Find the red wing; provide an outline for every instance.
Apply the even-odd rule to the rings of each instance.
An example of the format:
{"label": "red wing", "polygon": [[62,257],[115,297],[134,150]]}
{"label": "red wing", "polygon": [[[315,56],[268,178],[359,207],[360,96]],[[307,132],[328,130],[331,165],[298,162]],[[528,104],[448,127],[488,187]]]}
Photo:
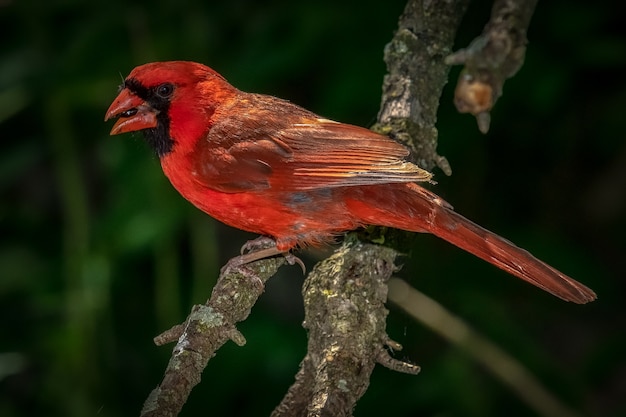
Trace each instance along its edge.
{"label": "red wing", "polygon": [[[212,127],[205,141],[201,141],[196,151],[195,175],[206,186],[225,192],[237,192],[270,188],[274,191],[285,190],[305,190],[326,187],[337,187],[402,182],[428,181],[432,174],[403,159],[409,154],[406,148],[389,138],[363,128],[322,119],[288,102],[265,96],[250,95],[251,101],[242,100],[230,109],[230,115]],[[254,101],[263,99],[254,106]]]}
{"label": "red wing", "polygon": [[289,186],[303,190],[317,188],[380,184],[385,183],[427,181],[431,178],[431,174],[404,159],[409,153],[405,147],[389,138],[361,127],[339,123],[323,119],[316,119],[301,123],[297,123],[278,132],[278,140],[288,145],[293,151],[293,157],[288,165],[276,167],[274,171],[278,176],[272,186],[281,187],[280,179],[289,178]]}

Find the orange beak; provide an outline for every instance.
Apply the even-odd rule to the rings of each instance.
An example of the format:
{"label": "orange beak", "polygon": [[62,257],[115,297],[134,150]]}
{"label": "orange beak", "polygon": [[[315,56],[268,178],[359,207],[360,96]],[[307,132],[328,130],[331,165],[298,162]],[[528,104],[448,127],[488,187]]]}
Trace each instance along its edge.
{"label": "orange beak", "polygon": [[159,112],[153,108],[143,100],[134,94],[129,89],[124,88],[115,99],[105,114],[105,121],[115,118],[118,118],[110,133],[112,135],[158,127],[157,116]]}

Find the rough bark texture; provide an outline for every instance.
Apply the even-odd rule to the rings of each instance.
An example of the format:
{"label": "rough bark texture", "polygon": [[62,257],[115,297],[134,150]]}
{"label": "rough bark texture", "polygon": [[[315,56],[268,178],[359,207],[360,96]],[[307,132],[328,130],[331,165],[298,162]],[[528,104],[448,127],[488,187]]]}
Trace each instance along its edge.
{"label": "rough bark texture", "polygon": [[305,307],[305,320],[303,325],[308,331],[308,349],[295,382],[272,416],[349,416],[357,401],[367,389],[371,372],[377,362],[389,367],[409,373],[419,373],[419,367],[408,364],[396,365],[397,361],[387,355],[386,345],[397,349],[399,345],[388,340],[385,331],[385,322],[388,311],[384,306],[387,296],[387,281],[395,269],[394,262],[397,253],[391,249],[352,241],[345,244],[329,258],[319,263],[307,278],[303,287]]}
{"label": "rough bark texture", "polygon": [[451,175],[451,169],[446,159],[436,153],[438,132],[435,125],[441,92],[448,79],[449,67],[443,59],[450,54],[456,32],[469,0],[448,2],[418,1],[409,1],[399,20],[399,26],[391,42],[385,47],[384,56],[388,72],[383,81],[383,91],[378,121],[373,130],[389,135],[411,147],[413,151],[412,155],[416,163],[423,168],[430,170],[437,165],[446,175]]}
{"label": "rough bark texture", "polygon": [[159,345],[178,340],[174,348],[162,382],[158,387],[153,390],[145,402],[141,413],[141,417],[176,416],[180,412],[194,386],[200,382],[201,374],[208,362],[222,345],[230,340],[241,346],[245,344],[245,339],[235,326],[237,322],[245,320],[264,289],[265,281],[275,274],[278,269],[284,262],[284,258],[272,258],[258,261],[241,267],[228,270],[221,275],[212,292],[211,297],[205,305],[195,305],[186,321],[182,324],[174,327],[155,338],[155,343]]}

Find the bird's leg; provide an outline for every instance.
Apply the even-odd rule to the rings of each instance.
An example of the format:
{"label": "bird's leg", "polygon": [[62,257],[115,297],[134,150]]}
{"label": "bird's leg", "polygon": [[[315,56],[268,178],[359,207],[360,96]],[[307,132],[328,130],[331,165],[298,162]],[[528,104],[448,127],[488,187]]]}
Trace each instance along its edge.
{"label": "bird's leg", "polygon": [[274,240],[266,236],[260,236],[260,237],[247,242],[242,246],[240,255],[229,260],[225,266],[221,269],[221,274],[225,274],[235,267],[245,275],[244,268],[240,268],[249,263],[262,259],[278,255],[283,255],[286,261],[289,265],[299,264],[304,274],[306,272],[306,268],[302,260],[289,252],[284,252],[278,249]]}
{"label": "bird's leg", "polygon": [[232,261],[235,261],[237,265],[242,265],[246,264],[262,259],[272,257],[283,253],[277,249],[275,245],[270,247],[261,248],[249,251],[232,259]]}
{"label": "bird's leg", "polygon": [[[246,263],[252,262],[264,258],[282,254],[289,265],[299,264],[304,274],[306,273],[306,268],[301,259],[289,252],[277,250],[277,245],[275,240],[266,236],[261,236],[257,238],[249,241],[244,244],[241,249],[242,258],[243,256],[250,256],[250,259],[245,262]],[[248,252],[245,255],[244,252]]]}

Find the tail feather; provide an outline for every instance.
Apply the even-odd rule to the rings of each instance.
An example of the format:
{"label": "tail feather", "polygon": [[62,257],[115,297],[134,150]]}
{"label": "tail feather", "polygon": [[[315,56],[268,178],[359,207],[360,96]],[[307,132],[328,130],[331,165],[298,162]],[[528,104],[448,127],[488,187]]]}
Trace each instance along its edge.
{"label": "tail feather", "polygon": [[382,225],[417,232],[429,232],[525,281],[534,285],[564,300],[582,304],[595,300],[597,295],[589,288],[555,269],[509,241],[481,227],[454,211],[450,205],[433,193],[413,183],[406,184],[390,184],[384,187],[376,186],[351,202],[351,211],[359,216],[364,223]]}
{"label": "tail feather", "polygon": [[564,300],[582,304],[595,300],[597,295],[589,288],[564,274],[535,257],[530,253],[507,240],[481,227],[446,207],[434,208],[433,221],[429,231],[439,237],[463,249],[511,274],[536,286]]}

